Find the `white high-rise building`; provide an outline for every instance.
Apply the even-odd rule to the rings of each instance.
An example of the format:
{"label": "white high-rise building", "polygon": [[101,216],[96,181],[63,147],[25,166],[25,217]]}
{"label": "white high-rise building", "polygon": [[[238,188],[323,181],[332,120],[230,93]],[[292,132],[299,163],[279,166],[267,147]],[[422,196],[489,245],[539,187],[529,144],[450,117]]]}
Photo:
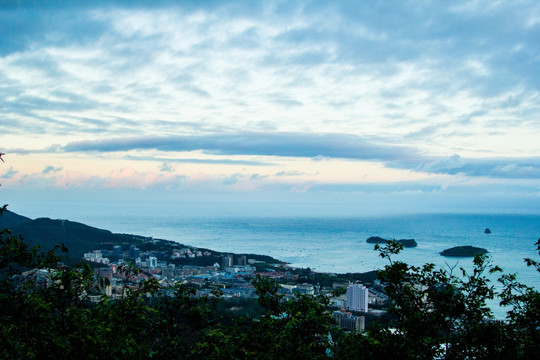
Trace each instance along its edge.
{"label": "white high-rise building", "polygon": [[347,289],[346,294],[346,305],[347,309],[354,311],[364,312],[368,312],[368,301],[369,293],[368,288],[360,284],[350,284]]}
{"label": "white high-rise building", "polygon": [[156,268],[157,266],[157,258],[152,256],[148,257],[148,267],[151,268]]}

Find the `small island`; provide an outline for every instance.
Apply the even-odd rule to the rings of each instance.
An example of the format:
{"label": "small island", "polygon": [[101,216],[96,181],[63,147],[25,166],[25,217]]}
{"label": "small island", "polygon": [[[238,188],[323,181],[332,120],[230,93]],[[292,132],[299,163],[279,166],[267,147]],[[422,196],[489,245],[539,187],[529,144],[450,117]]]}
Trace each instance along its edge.
{"label": "small island", "polygon": [[470,246],[458,246],[456,247],[450,248],[440,252],[440,255],[450,257],[473,257],[477,255],[480,255],[488,253],[488,250],[483,248],[476,247]]}
{"label": "small island", "polygon": [[488,228],[486,228],[484,232],[486,234],[491,234],[491,230]]}
{"label": "small island", "polygon": [[[413,239],[401,239],[396,241],[404,247],[415,247],[417,246],[417,242]],[[366,240],[367,243],[382,244],[386,244],[389,240],[382,238],[378,236],[372,236]]]}

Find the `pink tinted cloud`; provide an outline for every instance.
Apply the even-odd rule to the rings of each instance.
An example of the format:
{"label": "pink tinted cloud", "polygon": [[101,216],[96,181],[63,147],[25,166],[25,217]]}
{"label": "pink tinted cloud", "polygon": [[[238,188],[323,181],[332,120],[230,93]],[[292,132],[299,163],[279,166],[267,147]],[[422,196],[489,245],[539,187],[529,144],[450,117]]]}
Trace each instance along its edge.
{"label": "pink tinted cloud", "polygon": [[108,177],[102,179],[104,182],[104,186],[112,188],[136,188],[143,189],[156,186],[165,187],[172,187],[179,184],[182,181],[183,177],[168,173],[143,172],[139,172],[129,167],[110,172]]}
{"label": "pink tinted cloud", "polygon": [[82,187],[89,186],[92,181],[92,177],[91,175],[75,171],[66,171],[64,174],[56,176],[55,186],[64,188],[71,187]]}

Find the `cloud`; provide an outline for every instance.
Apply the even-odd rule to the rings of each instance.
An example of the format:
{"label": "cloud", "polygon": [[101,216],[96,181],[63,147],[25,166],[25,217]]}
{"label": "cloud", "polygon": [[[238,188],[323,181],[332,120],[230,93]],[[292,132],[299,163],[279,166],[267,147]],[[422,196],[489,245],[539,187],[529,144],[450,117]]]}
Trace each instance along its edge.
{"label": "cloud", "polygon": [[[147,171],[138,171],[129,167],[125,167],[111,172],[105,176],[98,176],[75,171],[66,171],[61,175],[57,175],[53,178],[55,182],[55,187],[66,188],[103,189],[176,189],[180,187],[185,183],[186,177],[170,173],[159,173]],[[30,183],[38,185],[43,183],[48,184],[49,180],[33,175]]]}
{"label": "cloud", "polygon": [[229,186],[227,185],[232,185],[238,183],[239,179],[239,175],[231,175],[233,176],[226,177],[222,182],[223,184]]}
{"label": "cloud", "polygon": [[42,174],[52,174],[58,172],[62,170],[62,167],[55,167],[51,165],[50,165],[46,167],[45,168],[42,172]]}
{"label": "cloud", "polygon": [[444,171],[442,172],[447,172],[450,170],[460,169],[465,165],[461,158],[458,154],[455,154],[447,158],[439,159],[429,163],[424,163],[419,166],[417,170],[428,172],[432,172],[434,173]]}
{"label": "cloud", "polygon": [[327,161],[330,160],[330,157],[326,157],[321,155],[316,155],[318,156],[313,157],[311,160],[315,162]]}
{"label": "cloud", "polygon": [[299,101],[289,97],[289,96],[282,94],[278,93],[274,93],[272,94],[268,94],[268,98],[273,102],[277,104],[282,105],[286,107],[299,106],[303,104]]}
{"label": "cloud", "polygon": [[297,171],[280,171],[275,174],[276,177],[282,177],[295,176],[299,176],[306,175],[305,173]]}
{"label": "cloud", "polygon": [[167,158],[156,156],[140,156],[126,155],[125,158],[130,160],[141,161],[161,161],[165,163],[182,163],[205,164],[228,165],[235,165],[258,166],[272,166],[275,164],[268,162],[248,160],[228,159],[219,158],[217,159],[184,158]]}
{"label": "cloud", "polygon": [[[457,3],[429,2],[414,4],[407,2],[373,4],[347,1],[181,2],[168,1],[86,2],[61,0],[55,2],[11,1],[0,10],[0,15],[0,53],[0,116],[5,137],[2,141],[10,153],[29,154],[43,152],[100,152],[105,162],[109,152],[129,152],[113,156],[131,160],[161,161],[161,176],[170,175],[175,164],[185,163],[263,166],[280,164],[261,161],[258,156],[307,158],[314,162],[341,159],[380,162],[386,166],[425,173],[506,179],[539,179],[538,151],[540,82],[538,43],[540,8],[534,1],[510,2],[469,1]],[[175,158],[173,152],[201,151],[215,158]],[[41,140],[42,150],[30,150],[38,133],[41,139],[66,146],[50,146]],[[151,157],[151,149],[167,152],[167,156]],[[68,182],[87,181],[71,172]],[[150,181],[156,175],[129,176]],[[43,174],[54,175],[58,169],[45,169]],[[150,155],[136,157],[137,149]],[[284,175],[289,172],[278,169],[272,172]]]}
{"label": "cloud", "polygon": [[196,136],[138,137],[115,138],[102,140],[92,140],[69,143],[63,149],[68,152],[86,152],[90,151],[109,152],[153,149],[163,151],[202,151],[209,154],[222,155],[264,156],[310,158],[315,161],[337,158],[355,160],[381,162],[390,167],[430,173],[449,174],[464,174],[470,176],[487,176],[501,178],[540,178],[540,158],[463,158],[456,154],[449,157],[429,156],[412,147],[393,145],[363,137],[344,134],[267,133],[246,133],[200,135]]}
{"label": "cloud", "polygon": [[161,164],[160,171],[163,172],[172,172],[176,169],[173,166],[168,163],[165,162]]}
{"label": "cloud", "polygon": [[0,176],[4,179],[10,179],[12,178],[20,172],[16,170],[15,171],[11,165],[10,168]]}
{"label": "cloud", "polygon": [[116,138],[101,140],[93,140],[73,142],[66,145],[63,151],[72,152],[91,151],[108,152],[153,149],[164,151],[190,151],[201,150],[211,154],[228,155],[259,155],[289,157],[306,157],[319,159],[321,156],[339,158],[365,160],[393,160],[410,158],[418,153],[415,149],[399,146],[380,144],[358,136],[342,134],[273,133],[237,132],[239,133],[232,133],[205,135],[157,137],[153,136]]}
{"label": "cloud", "polygon": [[49,150],[37,150],[39,151],[29,149],[19,148],[6,148],[8,149],[3,149],[2,152],[5,152],[7,155],[14,154],[24,155],[31,154],[38,152],[42,152],[47,151]]}
{"label": "cloud", "polygon": [[[59,176],[54,176],[55,182],[55,187],[64,188],[90,188],[96,186],[102,185],[102,183],[98,177],[94,177],[88,174],[77,171],[72,171],[70,170]],[[48,181],[44,181],[38,177],[32,176],[30,182],[35,183],[48,185]]]}
{"label": "cloud", "polygon": [[506,179],[540,179],[540,157],[510,158],[482,158],[472,159],[463,158],[455,154],[447,158],[442,158],[436,159],[430,162],[422,163],[417,166],[416,170],[433,173],[454,175],[459,174],[476,177],[486,177]]}

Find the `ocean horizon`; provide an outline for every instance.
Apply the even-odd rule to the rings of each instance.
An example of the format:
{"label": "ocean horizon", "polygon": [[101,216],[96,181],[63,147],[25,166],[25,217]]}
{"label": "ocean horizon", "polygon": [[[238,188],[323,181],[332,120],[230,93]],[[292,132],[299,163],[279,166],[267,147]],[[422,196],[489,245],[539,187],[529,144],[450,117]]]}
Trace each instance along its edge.
{"label": "ocean horizon", "polygon": [[[206,248],[224,252],[268,255],[297,267],[310,268],[315,271],[334,273],[365,272],[380,269],[388,263],[373,250],[374,245],[366,243],[367,238],[374,236],[390,239],[415,239],[419,245],[414,248],[405,248],[395,259],[419,266],[428,263],[456,271],[461,267],[472,270],[472,258],[457,258],[443,257],[439,253],[448,248],[467,245],[485,248],[492,264],[500,266],[505,273],[517,273],[519,281],[540,289],[540,277],[535,269],[526,266],[524,258],[540,259],[535,244],[540,237],[540,215],[510,214],[403,214],[364,216],[289,216],[237,215],[221,216],[213,214],[188,213],[168,208],[166,212],[154,207],[121,210],[113,207],[97,210],[96,206],[53,206],[49,205],[46,210],[34,209],[31,215],[17,209],[12,210],[26,216],[37,217],[63,218],[119,233],[128,233],[175,241],[190,246]],[[491,230],[491,234],[483,233],[487,227]]]}

